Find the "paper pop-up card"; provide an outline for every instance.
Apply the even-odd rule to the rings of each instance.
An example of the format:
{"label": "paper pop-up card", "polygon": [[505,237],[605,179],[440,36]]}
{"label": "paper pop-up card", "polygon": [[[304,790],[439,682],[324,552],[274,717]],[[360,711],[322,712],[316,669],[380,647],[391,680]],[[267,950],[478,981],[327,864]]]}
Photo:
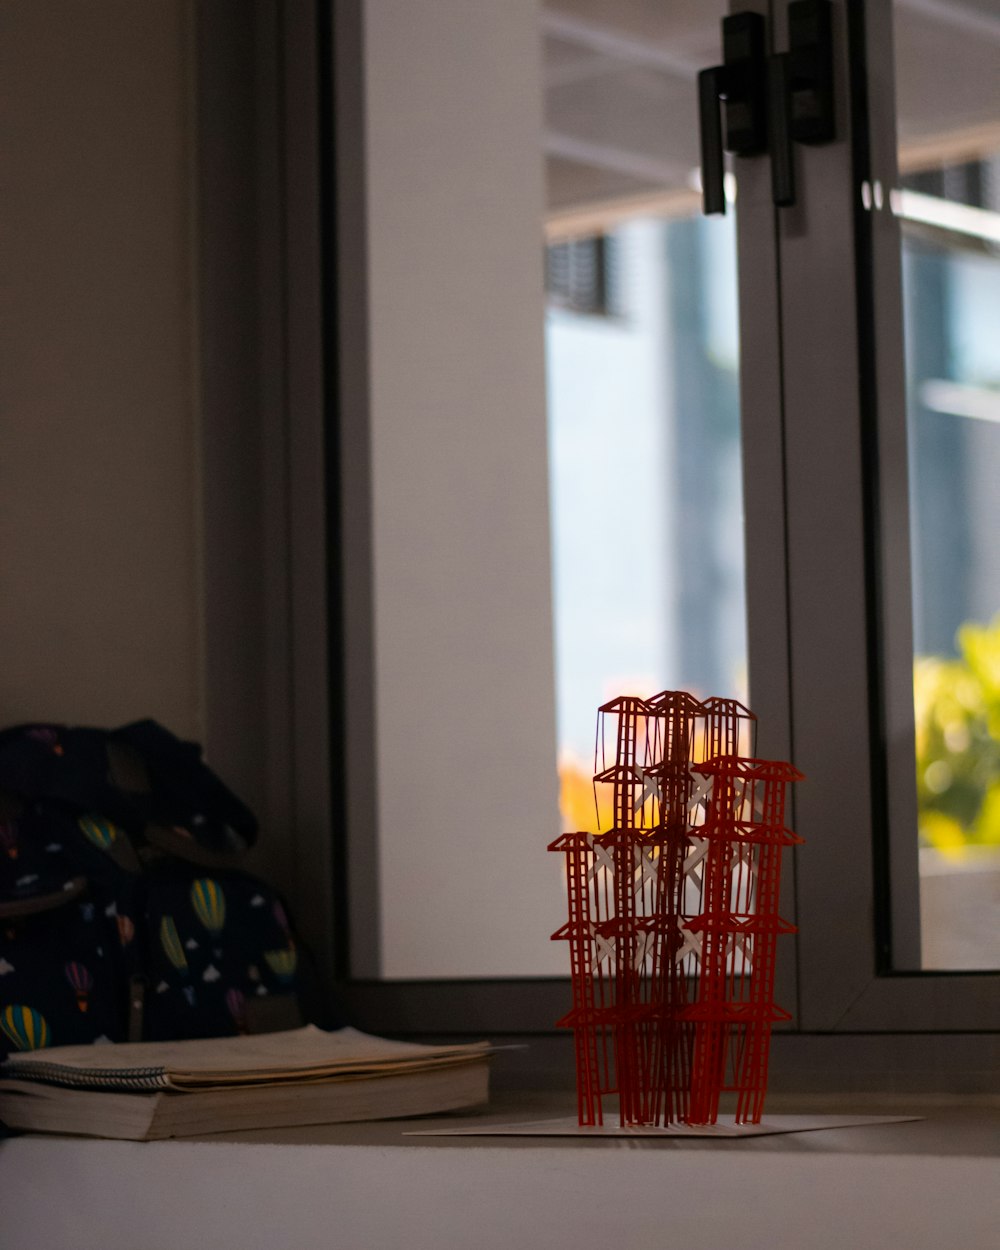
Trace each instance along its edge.
{"label": "paper pop-up card", "polygon": [[802,777],[790,764],[758,759],[752,754],[754,715],[737,701],[717,698],[701,702],[685,692],[666,691],[650,699],[623,696],[600,707],[594,784],[609,789],[614,824],[605,833],[567,832],[548,848],[565,856],[568,918],[552,938],[568,942],[574,1007],[558,1024],[574,1031],[579,1124],[603,1125],[606,1098],[616,1094],[621,1125],[715,1124],[722,1093],[734,1094],[736,1123],[759,1123],[763,1109],[772,1026],[790,1018],[772,999],[777,938],[795,929],[777,914],[783,848],[801,841],[784,823],[788,784]]}

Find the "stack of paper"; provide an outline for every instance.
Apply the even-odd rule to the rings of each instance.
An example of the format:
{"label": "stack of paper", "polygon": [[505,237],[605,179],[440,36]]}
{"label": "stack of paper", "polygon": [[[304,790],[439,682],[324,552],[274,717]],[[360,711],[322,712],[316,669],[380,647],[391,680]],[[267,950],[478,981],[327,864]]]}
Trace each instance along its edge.
{"label": "stack of paper", "polygon": [[174,1042],[68,1047],[14,1054],[0,1068],[0,1119],[12,1128],[144,1140],[245,1129],[413,1116],[480,1104],[488,1099],[488,1043],[434,1046],[388,1041],[350,1029],[328,1032],[308,1026],[294,1031],[253,1036]]}

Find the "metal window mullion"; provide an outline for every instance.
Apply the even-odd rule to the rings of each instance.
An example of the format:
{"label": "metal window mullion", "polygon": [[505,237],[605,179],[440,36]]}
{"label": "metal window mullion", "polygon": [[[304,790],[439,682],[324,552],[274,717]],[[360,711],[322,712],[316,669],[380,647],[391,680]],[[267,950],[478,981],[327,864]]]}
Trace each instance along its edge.
{"label": "metal window mullion", "polygon": [[[740,334],[740,412],[744,491],[749,703],[758,718],[754,754],[764,758],[794,761],[790,673],[787,547],[778,240],[769,161],[766,157],[735,160],[738,190],[737,225]],[[797,947],[788,941],[778,957],[775,987],[775,999],[790,1008],[797,1003]],[[795,858],[790,856],[782,884],[780,914],[794,920],[796,914]],[[733,11],[754,10],[768,16],[772,6],[762,0],[750,5],[733,3]]]}
{"label": "metal window mullion", "polygon": [[[908,489],[898,295],[898,236],[886,210],[874,215],[870,272],[875,312],[867,326],[857,292],[858,262],[854,225],[856,186],[850,130],[846,0],[836,0],[838,141],[826,147],[797,149],[799,196],[796,206],[782,210],[780,253],[787,493],[791,697],[794,761],[808,776],[796,795],[795,829],[807,840],[799,859],[797,882],[802,1027],[815,1031],[970,1030],[1000,1028],[1000,998],[992,975],[887,976],[879,917],[881,870],[890,871],[897,894],[892,935],[898,959],[912,964],[917,918],[916,827],[913,791],[912,662],[906,498]],[[878,118],[872,168],[891,172],[891,120],[881,93],[891,88],[891,77],[880,63],[869,108]],[[888,6],[861,6],[871,39],[876,21],[891,22]],[[880,473],[875,494],[866,476],[866,457],[874,457]],[[866,383],[863,353],[876,349],[875,374]],[[885,856],[886,820],[893,828]]]}

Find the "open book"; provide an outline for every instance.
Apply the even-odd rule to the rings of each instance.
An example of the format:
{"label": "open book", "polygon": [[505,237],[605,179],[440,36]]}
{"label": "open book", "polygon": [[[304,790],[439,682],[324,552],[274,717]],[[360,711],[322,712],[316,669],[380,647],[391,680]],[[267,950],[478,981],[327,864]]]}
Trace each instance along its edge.
{"label": "open book", "polygon": [[488,1099],[488,1043],[434,1046],[389,1041],[346,1028],[330,1033],[308,1025],[298,1030],[252,1036],[187,1041],[54,1048],[11,1055],[0,1067],[0,1119],[12,1128],[144,1140],[246,1129],[413,1116],[476,1105]]}

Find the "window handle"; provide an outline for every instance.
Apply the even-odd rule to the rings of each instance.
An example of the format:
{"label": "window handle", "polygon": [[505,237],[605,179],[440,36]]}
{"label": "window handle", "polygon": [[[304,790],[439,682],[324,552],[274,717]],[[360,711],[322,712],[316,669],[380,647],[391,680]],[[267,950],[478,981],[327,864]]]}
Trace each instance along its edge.
{"label": "window handle", "polygon": [[724,77],[724,67],[718,66],[699,71],[698,79],[702,193],[703,197],[703,210],[706,215],[725,213],[724,166],[721,107],[722,85]]}
{"label": "window handle", "polygon": [[796,203],[792,141],[813,145],[831,142],[835,136],[833,85],[832,14],[830,0],[793,0],[788,9],[789,51],[768,57],[768,102],[767,119],[771,149],[773,202],[779,207]]}
{"label": "window handle", "polygon": [[788,7],[789,51],[766,56],[764,17],[747,11],[723,19],[723,64],[699,73],[699,113],[701,137],[703,202],[705,214],[725,213],[724,174],[724,150],[744,157],[759,154],[770,148],[772,163],[772,194],[775,205],[786,206],[795,203],[793,142],[821,145],[835,138],[833,86],[832,11],[830,0],[794,0]]}
{"label": "window handle", "polygon": [[795,201],[795,181],[790,120],[789,57],[787,53],[772,55],[768,62],[768,127],[770,136],[772,191],[773,203],[778,206],[792,205]]}
{"label": "window handle", "polygon": [[698,78],[703,201],[705,214],[725,214],[723,150],[747,157],[763,152],[767,143],[765,25],[761,14],[745,12],[723,18],[723,64],[702,70]]}

